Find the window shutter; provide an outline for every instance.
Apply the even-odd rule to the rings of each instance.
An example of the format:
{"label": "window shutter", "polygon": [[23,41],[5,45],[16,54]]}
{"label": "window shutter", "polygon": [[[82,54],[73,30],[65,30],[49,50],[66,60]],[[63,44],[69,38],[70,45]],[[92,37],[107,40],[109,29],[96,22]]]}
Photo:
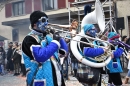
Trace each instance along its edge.
{"label": "window shutter", "polygon": [[68,2],[74,2],[76,0],[68,0]]}
{"label": "window shutter", "polygon": [[32,0],[25,0],[25,14],[30,14],[32,11]]}
{"label": "window shutter", "polygon": [[13,4],[9,3],[5,5],[5,13],[6,17],[11,17],[12,15],[12,5]]}
{"label": "window shutter", "polygon": [[58,0],[58,7],[59,9],[67,7],[66,6],[66,0]]}
{"label": "window shutter", "polygon": [[41,12],[41,2],[42,4],[41,0],[34,0],[34,11],[40,10]]}
{"label": "window shutter", "polygon": [[[75,1],[76,0],[68,0],[68,2],[72,2],[71,3]],[[73,7],[72,3],[71,5],[70,3],[70,7]]]}

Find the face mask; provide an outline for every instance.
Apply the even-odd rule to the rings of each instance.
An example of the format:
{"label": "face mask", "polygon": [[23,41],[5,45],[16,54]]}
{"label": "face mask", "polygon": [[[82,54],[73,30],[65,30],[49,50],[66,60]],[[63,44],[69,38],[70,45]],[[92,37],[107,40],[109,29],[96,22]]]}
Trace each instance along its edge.
{"label": "face mask", "polygon": [[46,30],[46,26],[48,25],[48,18],[44,17],[41,17],[37,23],[37,27],[41,30],[43,31]]}
{"label": "face mask", "polygon": [[92,37],[96,37],[96,32],[98,32],[94,29],[92,29],[88,31],[89,33]]}

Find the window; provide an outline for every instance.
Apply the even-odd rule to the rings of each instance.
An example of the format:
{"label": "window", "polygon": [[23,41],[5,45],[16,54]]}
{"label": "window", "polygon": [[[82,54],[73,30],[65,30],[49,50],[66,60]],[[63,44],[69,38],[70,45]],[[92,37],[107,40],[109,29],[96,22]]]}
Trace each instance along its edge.
{"label": "window", "polygon": [[15,16],[24,14],[25,9],[23,8],[25,8],[24,1],[19,1],[21,2],[17,2],[13,3],[13,15]]}
{"label": "window", "polygon": [[13,41],[18,41],[19,39],[19,29],[13,29],[12,32],[12,37]]}
{"label": "window", "polygon": [[43,10],[43,11],[50,10],[57,9],[57,0],[42,0]]}

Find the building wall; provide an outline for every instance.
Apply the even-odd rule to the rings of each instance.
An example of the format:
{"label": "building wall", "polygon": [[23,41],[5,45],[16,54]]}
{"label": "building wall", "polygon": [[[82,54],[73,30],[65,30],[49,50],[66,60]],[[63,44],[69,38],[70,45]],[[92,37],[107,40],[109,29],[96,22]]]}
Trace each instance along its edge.
{"label": "building wall", "polygon": [[10,42],[12,39],[12,30],[13,28],[9,26],[5,26],[1,24],[1,22],[4,20],[2,20],[5,16],[5,8],[4,8],[0,11],[0,35],[5,37],[5,38],[9,39]]}
{"label": "building wall", "polygon": [[[24,0],[25,2],[25,14],[18,16],[13,16],[13,10],[12,3],[14,3],[18,1],[23,1],[21,0],[13,0],[13,2],[11,3],[6,4],[5,6],[0,13],[0,16],[2,16],[0,20],[0,35],[1,35],[7,38],[11,41],[12,41],[12,29],[19,29],[19,40],[20,42],[29,31],[29,29],[27,29],[29,25],[29,21],[28,24],[26,21],[24,24],[18,25],[20,24],[13,26],[15,25],[7,26],[3,26],[2,23],[3,22],[18,20],[24,19],[28,19],[30,15],[31,12],[35,10],[41,10],[42,12],[42,8],[41,4],[42,0]],[[56,10],[49,11],[45,11],[46,14],[49,15],[58,14],[64,12],[68,12],[68,10],[64,7],[66,7],[66,3],[64,3],[68,0],[57,0],[58,5],[58,9]],[[60,23],[59,21],[51,20],[52,22],[50,23],[55,23],[59,22],[57,23],[61,24],[63,20],[60,19]]]}
{"label": "building wall", "polygon": [[120,17],[124,17],[124,22],[125,20],[124,24],[125,22],[125,29],[124,29],[122,34],[125,35],[129,35],[130,30],[128,28],[128,17],[126,16],[130,16],[130,7],[129,9],[130,4],[130,0],[120,0],[122,1],[117,1],[117,6],[118,12],[117,10],[118,14],[117,12],[119,18]]}
{"label": "building wall", "polygon": [[16,26],[14,26],[14,28],[19,30],[19,37],[18,41],[21,42],[26,35],[30,32],[29,27],[29,23],[25,23],[27,24],[23,24]]}

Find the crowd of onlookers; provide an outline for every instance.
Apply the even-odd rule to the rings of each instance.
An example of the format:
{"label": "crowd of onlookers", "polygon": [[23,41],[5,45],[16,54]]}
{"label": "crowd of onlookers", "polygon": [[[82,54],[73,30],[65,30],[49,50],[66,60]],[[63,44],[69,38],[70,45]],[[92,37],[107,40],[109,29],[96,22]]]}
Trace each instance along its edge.
{"label": "crowd of onlookers", "polygon": [[0,74],[3,75],[8,74],[6,73],[13,74],[14,76],[18,76],[25,77],[26,75],[26,69],[25,68],[23,59],[21,53],[22,53],[21,50],[21,44],[17,42],[10,42],[8,45],[8,49],[6,53],[4,49],[1,45],[0,48]]}

